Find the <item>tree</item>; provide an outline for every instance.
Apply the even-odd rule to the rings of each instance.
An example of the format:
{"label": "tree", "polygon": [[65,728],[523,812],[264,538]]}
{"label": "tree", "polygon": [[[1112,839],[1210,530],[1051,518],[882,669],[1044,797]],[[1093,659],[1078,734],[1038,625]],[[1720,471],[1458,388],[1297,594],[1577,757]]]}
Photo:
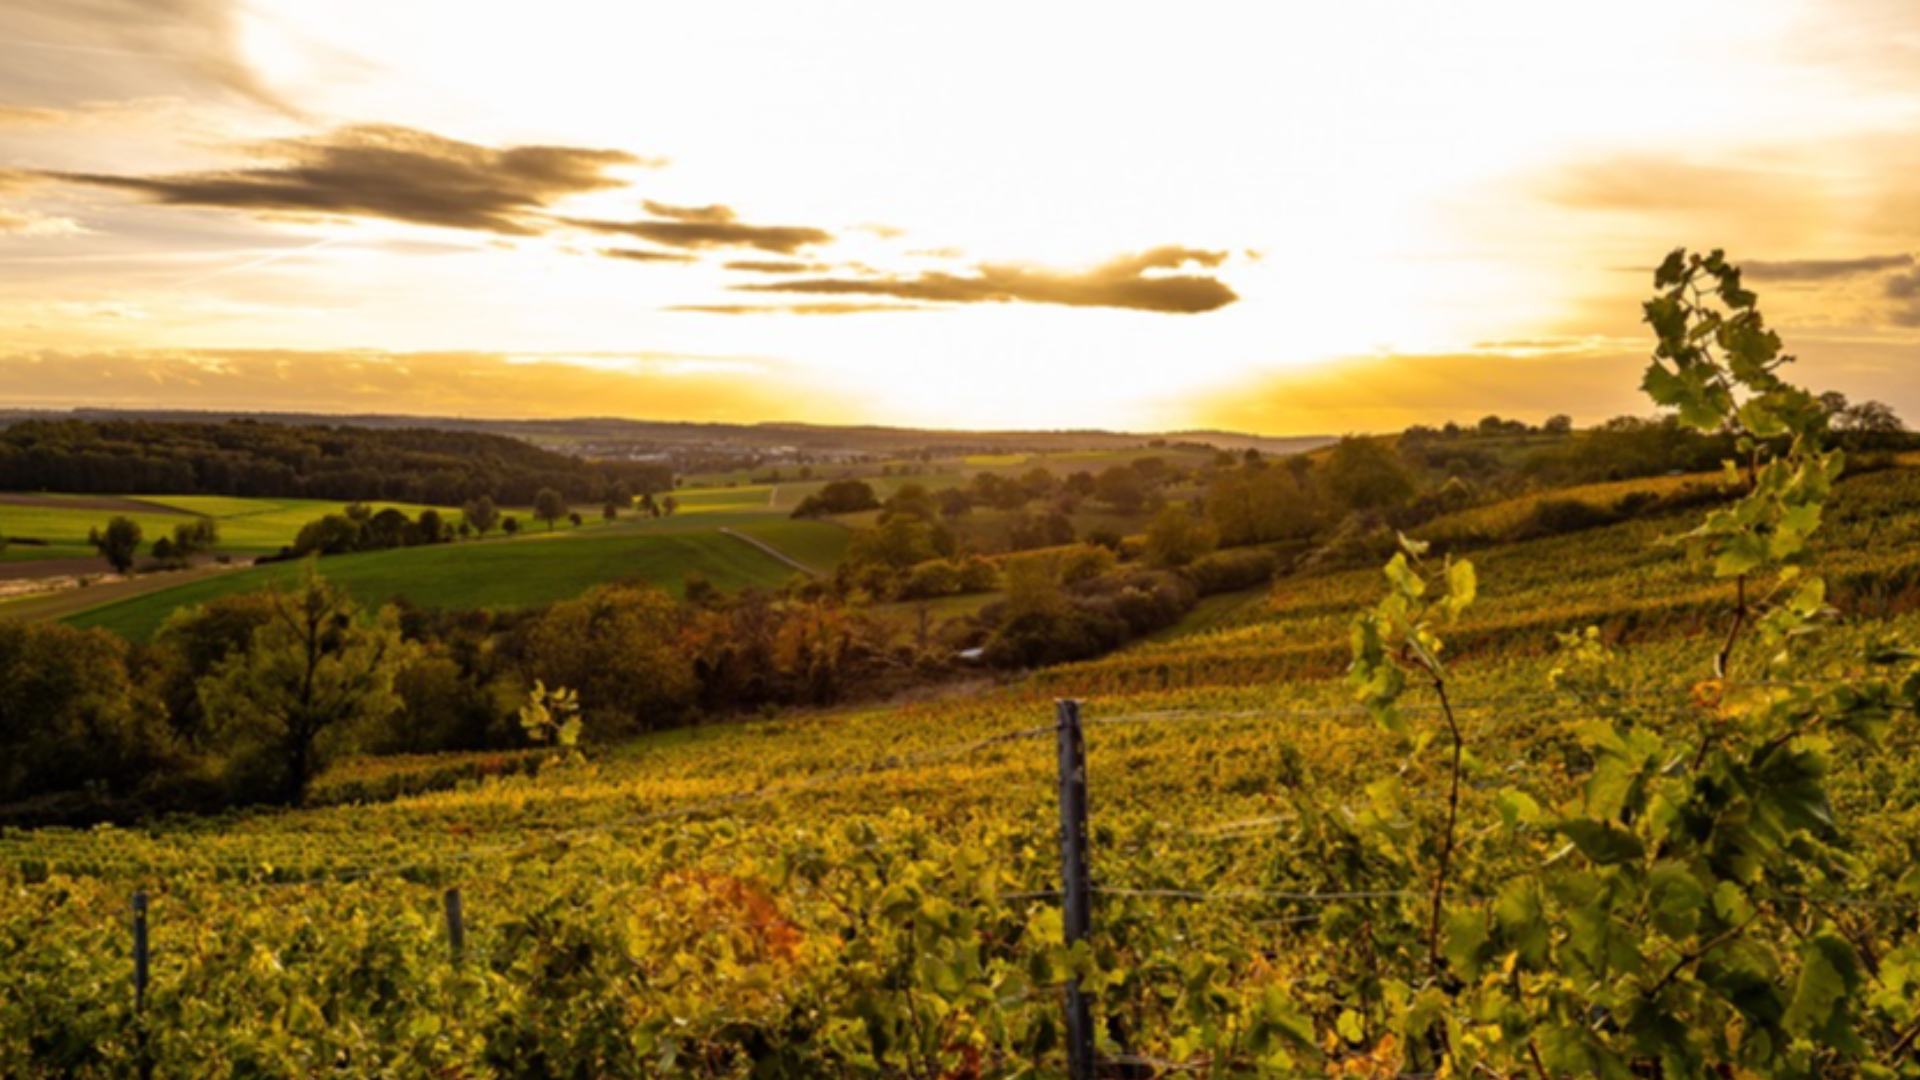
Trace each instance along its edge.
{"label": "tree", "polygon": [[521,527],[517,518],[511,515],[506,515],[501,523],[502,531],[509,536],[515,535],[519,532]]}
{"label": "tree", "polygon": [[1145,556],[1148,563],[1156,568],[1169,569],[1181,567],[1213,551],[1218,542],[1218,533],[1209,521],[1192,513],[1185,505],[1169,504],[1156,515],[1150,524],[1146,535]]}
{"label": "tree", "polygon": [[666,593],[647,585],[607,585],[597,587],[578,600],[557,603],[529,630],[525,653],[528,678],[576,690],[591,732],[614,735],[673,726],[685,718],[698,692],[690,659],[677,647],[680,609]]}
{"label": "tree", "polygon": [[1572,431],[1572,418],[1565,414],[1557,414],[1550,417],[1542,423],[1541,428],[1542,433],[1556,435],[1566,435]]}
{"label": "tree", "polygon": [[879,508],[880,503],[872,487],[864,481],[852,479],[830,481],[818,492],[805,498],[791,516],[798,518],[855,513]]}
{"label": "tree", "polygon": [[1095,477],[1095,497],[1123,513],[1137,512],[1145,502],[1147,494],[1146,488],[1139,475],[1133,468],[1125,465],[1115,465],[1104,470]]}
{"label": "tree", "polygon": [[109,521],[104,532],[96,528],[90,531],[89,541],[106,559],[116,572],[126,574],[132,569],[143,539],[142,529],[138,523],[126,516],[116,516]]}
{"label": "tree", "polygon": [[184,560],[213,548],[219,541],[218,525],[213,518],[203,516],[190,523],[175,525],[171,544],[175,557]]}
{"label": "tree", "polygon": [[[1372,438],[1351,436],[1340,439],[1327,459],[1326,476],[1331,491],[1349,510],[1362,511],[1381,509],[1403,502],[1412,495],[1413,485],[1407,471],[1384,444]],[[1490,421],[1499,421],[1498,417],[1488,417]]]}
{"label": "tree", "polygon": [[463,518],[482,538],[498,524],[500,515],[490,496],[482,495],[463,506]]}
{"label": "tree", "polygon": [[0,619],[0,801],[13,801],[98,783],[115,792],[127,792],[152,773],[166,758],[170,748],[162,713],[150,696],[137,689],[128,673],[126,643],[101,630],[81,631],[58,625]]}
{"label": "tree", "polygon": [[556,522],[568,514],[568,507],[565,498],[558,492],[550,488],[543,488],[536,494],[534,502],[534,517],[547,523],[549,531],[553,530]]}
{"label": "tree", "polygon": [[359,609],[345,591],[324,581],[311,566],[297,591],[273,595],[271,618],[252,633],[245,651],[227,656],[199,686],[199,698],[210,725],[233,750],[229,773],[241,794],[297,806],[304,802],[314,778],[333,760],[352,749],[361,730],[386,719],[402,706],[393,681],[415,652],[401,637],[397,610],[387,606],[370,623],[359,619]]}
{"label": "tree", "polygon": [[1879,401],[1867,401],[1844,407],[1833,419],[1833,427],[1838,431],[1870,434],[1897,434],[1905,431],[1906,427],[1891,407]]}
{"label": "tree", "polygon": [[421,544],[437,544],[447,539],[450,531],[438,510],[428,508],[422,510],[417,520],[416,533]]}
{"label": "tree", "polygon": [[147,682],[157,691],[165,707],[176,738],[189,749],[212,749],[214,742],[199,701],[197,686],[230,656],[244,652],[256,631],[274,618],[273,594],[253,592],[222,597],[174,612],[159,631],[146,655]]}

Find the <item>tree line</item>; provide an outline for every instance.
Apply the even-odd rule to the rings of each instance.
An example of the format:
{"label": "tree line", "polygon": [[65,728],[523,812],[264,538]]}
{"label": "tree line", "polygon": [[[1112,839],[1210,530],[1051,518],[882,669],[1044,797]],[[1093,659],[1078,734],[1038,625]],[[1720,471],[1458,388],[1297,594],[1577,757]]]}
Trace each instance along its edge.
{"label": "tree line", "polygon": [[373,611],[321,576],[316,563],[297,587],[223,597],[176,613],[149,644],[133,644],[104,631],[13,621],[0,622],[0,819],[23,823],[126,819],[174,809],[201,812],[250,803],[301,804],[326,766],[347,754],[526,749],[533,744],[520,715],[537,685],[574,692],[587,741],[605,741],[773,705],[823,705],[900,688],[950,663],[947,643],[916,639],[901,626],[818,591],[747,592],[729,597],[695,579],[683,601],[639,580],[599,586],[578,599],[517,611],[439,611],[396,602]]}
{"label": "tree line", "polygon": [[210,495],[388,501],[457,505],[484,494],[506,503],[529,505],[541,489],[550,488],[577,502],[599,503],[619,484],[637,493],[670,491],[674,481],[669,466],[652,462],[589,462],[501,435],[420,428],[393,429],[281,424],[247,420],[212,423],[136,420],[22,422],[0,430],[0,490],[114,494]]}

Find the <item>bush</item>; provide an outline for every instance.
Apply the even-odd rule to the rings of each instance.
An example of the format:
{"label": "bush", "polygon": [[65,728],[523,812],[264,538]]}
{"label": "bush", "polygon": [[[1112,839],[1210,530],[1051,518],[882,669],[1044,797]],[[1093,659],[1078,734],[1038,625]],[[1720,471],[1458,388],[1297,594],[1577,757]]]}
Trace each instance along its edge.
{"label": "bush", "polygon": [[1280,568],[1281,560],[1277,554],[1268,549],[1252,548],[1220,551],[1198,559],[1186,566],[1182,572],[1201,597],[1256,587],[1268,583]]}
{"label": "bush", "polygon": [[998,587],[1000,580],[999,574],[992,562],[977,556],[971,556],[959,565],[959,592],[964,593],[973,593],[990,591]]}
{"label": "bush", "polygon": [[128,671],[126,644],[103,631],[80,631],[57,625],[0,620],[0,801],[16,801],[85,787],[103,795],[125,795],[141,787],[178,760],[162,710],[152,695],[136,689]]}
{"label": "bush", "polygon": [[955,595],[961,591],[961,581],[959,569],[952,562],[942,559],[934,559],[917,564],[908,573],[900,590],[901,597],[908,599],[922,599]]}
{"label": "bush", "polygon": [[1555,498],[1540,500],[1533,505],[1515,529],[1511,540],[1530,540],[1601,527],[1619,522],[1620,517],[1612,510],[1575,499]]}
{"label": "bush", "polygon": [[607,738],[678,725],[687,718],[699,692],[691,661],[677,646],[680,619],[677,605],[666,593],[646,585],[605,585],[595,588],[579,600],[556,603],[527,631],[525,645],[526,679],[578,691],[588,732],[594,737]]}

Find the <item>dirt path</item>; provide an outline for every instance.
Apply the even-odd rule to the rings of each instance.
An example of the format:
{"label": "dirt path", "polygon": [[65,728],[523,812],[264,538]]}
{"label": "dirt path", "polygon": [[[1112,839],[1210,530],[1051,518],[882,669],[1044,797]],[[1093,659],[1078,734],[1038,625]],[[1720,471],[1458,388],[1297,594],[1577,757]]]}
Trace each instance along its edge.
{"label": "dirt path", "polygon": [[104,559],[98,556],[39,559],[0,563],[0,583],[97,574],[105,572],[106,566]]}
{"label": "dirt path", "polygon": [[738,532],[730,528],[722,527],[716,531],[756,548],[778,561],[812,577],[820,577],[820,571],[804,564],[758,539]]}
{"label": "dirt path", "polygon": [[19,619],[31,621],[51,621],[123,599],[168,589],[209,576],[245,568],[242,563],[226,566],[212,564],[189,570],[147,573],[130,579],[107,575],[83,585],[76,581],[63,588],[31,594],[15,599],[0,600],[0,619]]}

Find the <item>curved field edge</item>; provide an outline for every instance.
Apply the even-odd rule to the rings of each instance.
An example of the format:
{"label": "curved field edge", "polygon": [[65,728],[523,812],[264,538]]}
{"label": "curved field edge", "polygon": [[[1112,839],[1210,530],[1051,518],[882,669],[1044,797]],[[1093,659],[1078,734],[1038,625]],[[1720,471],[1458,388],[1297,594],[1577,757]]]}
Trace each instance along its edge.
{"label": "curved field edge", "polygon": [[[344,586],[365,604],[402,599],[421,606],[448,609],[526,607],[577,597],[598,583],[640,579],[680,596],[688,573],[696,572],[721,589],[780,586],[796,571],[747,544],[714,532],[677,533],[543,537],[431,546],[324,558],[316,563],[322,576]],[[219,575],[83,611],[64,620],[78,628],[100,627],[137,641],[148,640],[175,610],[225,596],[297,581],[304,564],[288,562]]]}

